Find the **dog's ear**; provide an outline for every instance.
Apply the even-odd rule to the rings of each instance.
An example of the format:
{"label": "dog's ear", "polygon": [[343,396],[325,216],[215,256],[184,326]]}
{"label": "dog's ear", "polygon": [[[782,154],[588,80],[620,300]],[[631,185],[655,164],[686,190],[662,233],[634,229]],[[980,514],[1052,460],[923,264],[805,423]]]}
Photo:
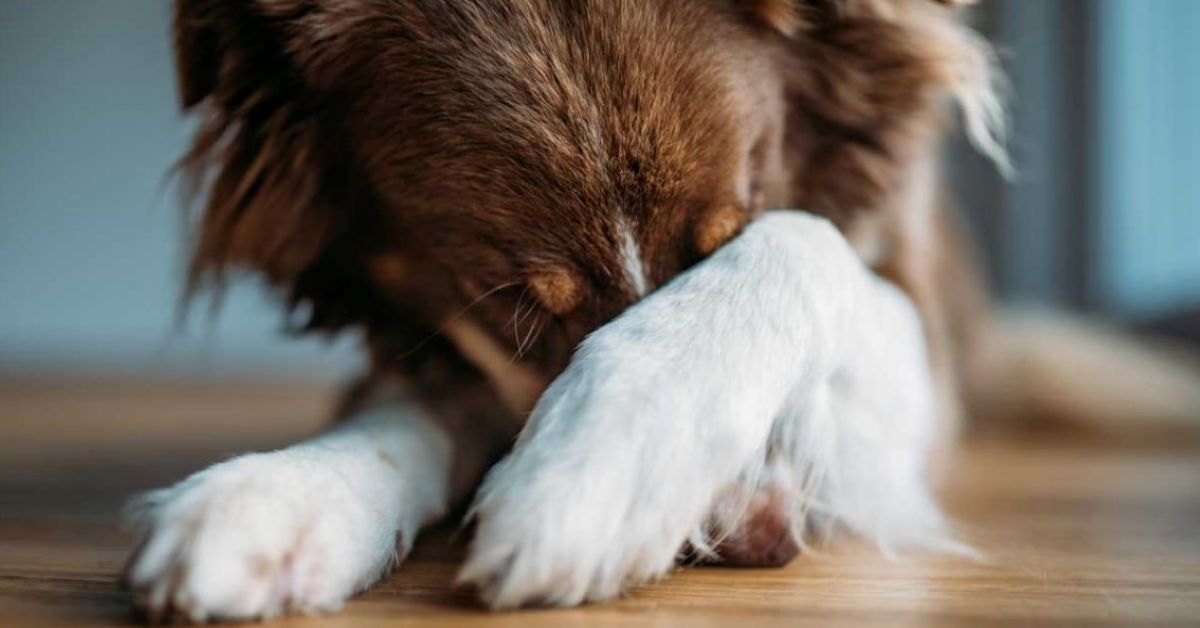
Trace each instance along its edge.
{"label": "dog's ear", "polygon": [[228,268],[237,267],[262,272],[273,283],[287,285],[315,261],[339,227],[338,199],[329,196],[345,188],[338,179],[339,149],[327,131],[329,110],[306,88],[302,74],[291,58],[293,24],[305,9],[305,0],[176,0],[174,26],[175,48],[181,105],[201,118],[192,146],[180,163],[191,195],[203,198],[202,211],[195,219],[194,245],[189,271],[189,289],[220,280]]}
{"label": "dog's ear", "polygon": [[[1005,172],[1009,166],[1004,141],[1006,121],[1001,96],[1003,80],[994,63],[990,45],[959,20],[954,7],[971,4],[974,0],[756,0],[752,5],[759,21],[785,36],[784,74],[795,119],[806,120],[815,127],[795,135],[809,144],[797,150],[808,153],[811,178],[815,181],[834,178],[837,173],[854,173],[852,177],[839,177],[853,182],[832,198],[813,197],[810,202],[830,204],[832,212],[839,207],[869,206],[890,193],[889,186],[899,178],[896,169],[914,157],[908,147],[929,144],[922,139],[938,131],[943,101],[952,100],[960,104],[969,138]],[[813,187],[827,191],[835,188],[816,182]]]}

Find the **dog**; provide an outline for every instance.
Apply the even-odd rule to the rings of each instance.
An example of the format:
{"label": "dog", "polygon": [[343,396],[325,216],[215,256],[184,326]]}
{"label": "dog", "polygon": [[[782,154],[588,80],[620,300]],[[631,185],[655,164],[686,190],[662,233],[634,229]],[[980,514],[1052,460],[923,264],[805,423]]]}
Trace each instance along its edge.
{"label": "dog", "polygon": [[361,332],[370,358],[370,373],[348,390],[330,432],[286,449],[235,457],[139,500],[143,538],[125,573],[137,606],[154,618],[241,619],[334,610],[403,560],[421,528],[470,501],[475,537],[461,576],[494,608],[598,602],[665,574],[685,556],[749,565],[785,564],[823,527],[849,528],[890,549],[913,546],[959,551],[930,494],[927,467],[973,403],[988,315],[987,293],[938,177],[938,150],[957,102],[970,139],[1004,169],[1004,117],[990,48],[956,17],[957,1],[925,0],[177,0],[174,27],[182,107],[201,116],[194,144],[182,161],[191,196],[204,199],[196,224],[188,292],[219,286],[231,271],[250,270],[281,291],[296,331],[316,333]]}

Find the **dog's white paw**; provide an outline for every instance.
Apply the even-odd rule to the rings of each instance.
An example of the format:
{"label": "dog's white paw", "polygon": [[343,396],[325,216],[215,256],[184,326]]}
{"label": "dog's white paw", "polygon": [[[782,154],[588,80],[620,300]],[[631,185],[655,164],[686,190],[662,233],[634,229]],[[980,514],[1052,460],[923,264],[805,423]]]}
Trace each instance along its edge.
{"label": "dog's white paw", "polygon": [[[626,488],[596,486],[604,480],[575,482],[579,477],[568,470],[549,466],[535,471],[536,461],[527,459],[511,461],[491,478],[489,494],[478,504],[476,512],[478,526],[469,558],[458,579],[476,586],[485,603],[494,608],[511,608],[525,606],[567,606],[617,597],[628,587],[660,577],[673,567],[682,542],[660,509],[641,502],[634,490],[625,496],[617,495]],[[600,467],[595,474],[605,474]]]}
{"label": "dog's white paw", "polygon": [[706,479],[693,473],[697,459],[687,446],[666,438],[672,425],[677,425],[694,410],[683,404],[647,401],[645,386],[630,382],[628,371],[607,368],[604,361],[585,355],[557,380],[541,401],[514,452],[491,471],[475,503],[476,534],[459,582],[475,585],[486,604],[496,609],[526,606],[565,606],[614,598],[631,586],[661,577],[673,568],[682,546],[699,538],[709,502]]}
{"label": "dog's white paw", "polygon": [[390,563],[390,548],[380,552],[378,534],[382,527],[372,520],[373,514],[345,481],[285,452],[247,455],[213,466],[172,487],[150,493],[141,499],[134,514],[145,531],[143,543],[131,559],[124,577],[139,607],[152,619],[184,619],[197,622],[219,619],[233,620],[267,618],[287,612],[318,612],[338,609],[348,597],[370,583]]}

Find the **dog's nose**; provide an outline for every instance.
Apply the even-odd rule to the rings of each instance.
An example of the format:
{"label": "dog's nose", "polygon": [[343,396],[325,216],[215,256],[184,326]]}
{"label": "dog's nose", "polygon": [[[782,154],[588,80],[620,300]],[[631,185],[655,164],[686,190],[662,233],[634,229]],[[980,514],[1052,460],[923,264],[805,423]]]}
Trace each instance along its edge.
{"label": "dog's nose", "polygon": [[780,567],[789,563],[800,553],[801,549],[790,501],[785,494],[774,488],[766,487],[757,487],[741,497],[747,499],[744,512],[733,527],[723,536],[715,549],[718,557],[714,562],[721,565],[736,567]]}

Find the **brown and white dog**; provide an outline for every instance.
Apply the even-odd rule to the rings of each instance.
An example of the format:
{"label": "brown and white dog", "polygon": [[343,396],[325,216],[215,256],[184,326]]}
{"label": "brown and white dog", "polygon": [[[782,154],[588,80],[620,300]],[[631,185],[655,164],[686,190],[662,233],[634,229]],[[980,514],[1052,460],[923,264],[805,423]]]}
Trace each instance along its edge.
{"label": "brown and white dog", "polygon": [[475,495],[476,536],[461,580],[475,584],[492,607],[599,601],[669,571],[685,551],[743,564],[785,563],[820,523],[835,524],[892,545],[955,547],[947,538],[924,477],[931,451],[954,427],[971,375],[975,329],[987,301],[952,216],[941,201],[936,164],[949,101],[958,101],[975,144],[1003,164],[1002,121],[987,45],[955,19],[952,2],[905,0],[177,0],[175,34],[183,104],[204,116],[184,165],[203,197],[190,276],[193,289],[219,283],[230,269],[255,270],[284,292],[305,331],[362,330],[372,372],[347,395],[338,425],[310,442],[226,461],[142,500],[145,538],[126,575],[140,608],[199,621],[334,609],[401,561],[420,528]]}

